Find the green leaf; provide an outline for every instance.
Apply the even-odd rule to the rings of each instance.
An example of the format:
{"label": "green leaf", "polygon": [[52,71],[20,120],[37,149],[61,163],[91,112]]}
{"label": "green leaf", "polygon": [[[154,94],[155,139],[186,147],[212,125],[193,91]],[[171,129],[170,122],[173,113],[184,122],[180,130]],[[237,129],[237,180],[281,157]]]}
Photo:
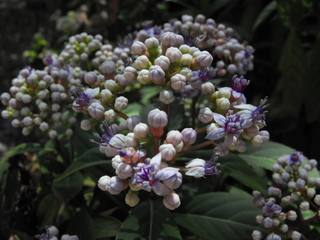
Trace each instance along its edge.
{"label": "green leaf", "polygon": [[74,174],[67,177],[59,181],[54,181],[52,187],[52,189],[55,195],[60,199],[66,203],[67,203],[75,196],[80,192],[83,186],[83,178],[81,173],[79,172],[74,173]]}
{"label": "green leaf", "polygon": [[9,172],[7,176],[5,189],[4,192],[4,202],[3,209],[11,209],[14,205],[16,198],[17,192],[19,192],[20,184],[19,180],[20,174],[19,168],[15,168],[10,171]]}
{"label": "green leaf", "polygon": [[236,154],[230,153],[225,157],[221,158],[220,158],[219,162],[221,163],[220,167],[218,169],[232,177],[243,184],[253,189],[253,190],[257,190],[263,193],[266,193],[266,184],[247,163],[238,156]]}
{"label": "green leaf", "polygon": [[141,240],[146,239],[164,239],[176,240],[181,239],[180,233],[173,218],[170,212],[161,202],[148,200],[140,203],[135,207],[125,221],[124,221],[116,238],[118,240],[132,240],[137,239]]}
{"label": "green leaf", "polygon": [[281,56],[279,63],[279,69],[282,75],[277,85],[277,89],[276,90],[281,103],[282,103],[287,114],[295,118],[298,118],[302,104],[304,100],[305,88],[305,79],[306,57],[301,45],[300,41],[298,37],[293,30],[291,31],[285,43]]}
{"label": "green leaf", "polygon": [[93,225],[94,239],[98,238],[111,237],[115,236],[118,234],[121,224],[122,223],[118,220],[112,217],[107,217],[95,216],[97,217],[93,217],[92,222],[93,220]]}
{"label": "green leaf", "polygon": [[88,240],[93,240],[94,238],[94,228],[93,223],[86,209],[83,207],[71,220],[68,227],[67,233],[70,235],[77,235],[79,239]]}
{"label": "green leaf", "polygon": [[252,230],[259,230],[258,225],[255,220],[256,216],[257,215],[261,214],[261,210],[253,207],[252,204],[252,197],[244,194],[233,194],[221,192],[217,192],[213,193],[208,193],[195,196],[183,208],[187,211],[184,213],[175,213],[174,216],[177,224],[189,230],[203,239],[236,240],[251,239]]}
{"label": "green leaf", "polygon": [[54,223],[54,219],[57,214],[62,203],[58,198],[51,193],[44,198],[39,205],[39,206],[37,210],[37,215],[38,221],[40,224],[39,230],[40,229],[41,229],[47,225],[53,225]]}
{"label": "green leaf", "polygon": [[140,113],[139,115],[141,118],[143,123],[148,123],[148,115],[150,111],[156,108],[159,108],[154,104],[148,104],[146,105],[140,109]]}
{"label": "green leaf", "polygon": [[179,129],[183,120],[184,116],[184,105],[181,101],[176,98],[175,101],[170,104],[170,112],[169,127],[169,131]]}
{"label": "green leaf", "polygon": [[161,90],[161,87],[159,86],[153,86],[149,87],[145,87],[140,89],[139,91],[142,99],[141,100],[142,104],[146,105],[146,104],[150,102],[150,101],[154,96],[158,95]]}
{"label": "green leaf", "polygon": [[64,173],[59,176],[55,178],[54,182],[57,182],[72,174],[81,170],[82,169],[98,165],[109,164],[112,162],[110,161],[106,161],[103,159],[107,158],[104,154],[100,152],[98,146],[87,151],[75,160],[64,172]]}
{"label": "green leaf", "polygon": [[293,149],[289,147],[282,144],[270,141],[266,143],[264,143],[259,147],[253,147],[252,145],[248,145],[247,149],[244,153],[238,154],[239,157],[245,161],[250,165],[256,167],[262,167],[269,170],[272,170],[272,165],[278,162],[276,160],[284,154],[291,154],[293,151]]}
{"label": "green leaf", "polygon": [[261,12],[258,17],[255,23],[254,22],[253,30],[254,30],[269,16],[273,11],[277,9],[277,3],[276,1],[272,1],[266,6],[265,7]]}
{"label": "green leaf", "polygon": [[[142,106],[141,105],[137,103],[132,103],[134,104],[129,104],[127,109],[123,110],[122,112],[128,116],[139,115],[139,113],[141,109]],[[119,121],[121,122],[125,122],[126,120],[122,119],[124,118],[118,117]]]}

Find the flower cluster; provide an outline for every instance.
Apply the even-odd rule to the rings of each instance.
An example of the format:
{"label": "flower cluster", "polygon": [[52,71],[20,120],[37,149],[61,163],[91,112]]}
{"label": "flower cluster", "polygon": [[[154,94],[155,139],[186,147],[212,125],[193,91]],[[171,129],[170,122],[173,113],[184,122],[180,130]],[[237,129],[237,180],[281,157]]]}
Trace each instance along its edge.
{"label": "flower cluster", "polygon": [[[49,227],[45,227],[46,231],[46,233],[45,234],[37,235],[35,237],[40,240],[58,240],[58,237],[59,231],[55,226],[51,226]],[[61,236],[61,240],[79,240],[79,238],[75,235],[71,236],[67,234],[65,234]]]}
{"label": "flower cluster", "polygon": [[[256,220],[259,224],[263,224],[268,230],[268,232],[264,234],[256,230],[252,234],[253,240],[260,240],[265,235],[270,234],[266,239],[271,235],[277,236],[276,240],[282,238],[274,233],[275,232],[280,235],[284,234],[288,237],[297,240],[301,239],[302,234],[300,233],[298,228],[294,228],[287,224],[285,220],[295,221],[299,218],[302,224],[307,221],[309,222],[317,218],[320,204],[320,194],[316,194],[315,186],[320,186],[320,178],[309,177],[309,173],[317,166],[317,161],[313,159],[309,160],[303,156],[301,152],[294,152],[290,155],[286,154],[278,158],[277,162],[273,165],[272,169],[274,173],[273,178],[274,186],[268,188],[268,196],[266,199],[259,191],[253,191],[254,198],[253,203],[254,206],[262,209],[262,215],[257,215]],[[303,211],[311,210],[310,204],[315,212],[309,218],[305,219],[302,214]],[[288,206],[292,206],[286,212],[282,210]],[[291,204],[296,204],[296,210],[291,210],[293,205]],[[280,205],[276,204],[278,201]],[[282,193],[283,189],[285,194]]]}

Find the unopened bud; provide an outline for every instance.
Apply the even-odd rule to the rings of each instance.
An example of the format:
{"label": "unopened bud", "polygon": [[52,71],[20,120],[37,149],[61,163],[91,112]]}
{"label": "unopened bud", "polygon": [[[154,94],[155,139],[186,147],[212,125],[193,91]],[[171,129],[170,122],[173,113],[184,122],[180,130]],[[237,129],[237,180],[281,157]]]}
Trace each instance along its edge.
{"label": "unopened bud", "polygon": [[124,97],[120,96],[122,97],[118,97],[115,102],[115,106],[114,104],[115,107],[118,111],[122,111],[126,109],[128,104],[128,99]]}
{"label": "unopened bud", "polygon": [[150,67],[148,76],[150,80],[157,82],[159,82],[164,78],[165,74],[165,73],[161,67],[157,65],[154,65]]}
{"label": "unopened bud", "polygon": [[106,75],[110,75],[114,73],[116,68],[116,66],[114,62],[112,61],[106,61],[102,63],[100,67],[100,71],[104,74]]}
{"label": "unopened bud", "polygon": [[137,124],[138,124],[142,122],[142,119],[139,117],[141,116],[135,115],[132,116],[127,119],[127,128],[131,130],[132,132],[133,130]]}
{"label": "unopened bud", "polygon": [[169,58],[170,62],[173,63],[179,62],[182,57],[182,54],[178,48],[174,47],[169,47],[171,48],[168,48],[165,55]]}
{"label": "unopened bud", "polygon": [[175,90],[180,90],[184,88],[186,84],[186,77],[184,75],[180,74],[175,74],[177,75],[172,76],[170,80],[171,82],[171,87]]}
{"label": "unopened bud", "polygon": [[207,82],[201,85],[201,90],[204,95],[213,94],[215,91],[214,85],[210,82]]}
{"label": "unopened bud", "polygon": [[281,170],[281,166],[277,163],[276,163],[272,166],[272,170],[277,173]]}
{"label": "unopened bud", "polygon": [[172,91],[170,90],[162,90],[160,93],[159,100],[160,98],[160,101],[166,104],[169,104],[173,102],[175,98]]}
{"label": "unopened bud", "polygon": [[301,233],[297,232],[298,231],[293,231],[291,236],[292,240],[300,240],[301,238]]}
{"label": "unopened bud", "polygon": [[173,145],[171,144],[162,144],[159,148],[159,152],[161,152],[161,154],[162,158],[168,161],[172,160],[176,153],[176,151]]}
{"label": "unopened bud", "polygon": [[208,122],[212,121],[213,117],[213,112],[207,107],[200,109],[200,111],[198,117],[199,120],[204,123],[208,123]]}
{"label": "unopened bud", "polygon": [[132,207],[136,206],[139,202],[140,200],[138,196],[137,195],[137,194],[130,192],[126,194],[125,201],[130,207]]}
{"label": "unopened bud", "polygon": [[149,65],[150,62],[149,61],[148,57],[144,55],[143,55],[139,57],[135,60],[134,64],[135,62],[135,67],[139,70],[146,69]]}
{"label": "unopened bud", "polygon": [[220,98],[216,100],[216,103],[219,108],[223,110],[226,110],[230,108],[230,103],[229,99],[225,98]]}
{"label": "unopened bud", "polygon": [[134,54],[141,55],[145,54],[146,50],[146,45],[142,42],[138,41],[136,41],[132,44],[131,49]]}
{"label": "unopened bud", "polygon": [[317,194],[314,199],[314,201],[319,207],[320,205],[320,194]]}
{"label": "unopened bud", "polygon": [[297,215],[295,211],[291,210],[287,213],[287,219],[292,220],[290,221],[295,221],[297,219]]}
{"label": "unopened bud", "polygon": [[252,234],[252,236],[253,240],[260,240],[262,237],[262,233],[260,231],[256,230],[254,230]]}
{"label": "unopened bud", "polygon": [[291,204],[292,202],[291,196],[287,196],[285,197],[284,197],[281,199],[282,203],[286,204],[287,205]]}
{"label": "unopened bud", "polygon": [[160,66],[163,70],[167,70],[168,69],[170,65],[170,61],[168,57],[164,56],[161,56],[156,59],[155,60],[155,65],[156,65]]}
{"label": "unopened bud", "polygon": [[105,109],[104,108],[100,103],[99,101],[94,101],[96,102],[91,103],[88,108],[88,112],[92,117],[97,119],[101,118],[104,114]]}
{"label": "unopened bud", "polygon": [[263,224],[264,217],[261,215],[257,215],[256,218],[256,222],[259,224]]}
{"label": "unopened bud", "polygon": [[142,123],[140,123],[136,125],[133,130],[134,132],[135,137],[138,138],[143,138],[147,136],[148,133],[149,135],[149,128],[146,124]]}
{"label": "unopened bud", "polygon": [[298,190],[304,190],[306,183],[303,179],[298,179],[296,182],[296,183]]}
{"label": "unopened bud", "polygon": [[167,143],[171,143],[174,146],[176,146],[181,143],[182,139],[182,134],[178,131],[173,130],[171,131],[167,134],[167,135],[166,139]]}
{"label": "unopened bud", "polygon": [[164,199],[163,198],[163,203],[168,209],[173,210],[179,207],[180,205],[181,204],[179,195],[175,193],[171,193],[171,194],[166,195]]}
{"label": "unopened bud", "polygon": [[151,127],[152,126],[154,128],[162,128],[166,126],[168,121],[167,114],[165,112],[158,109],[153,109],[155,110],[150,111],[148,115],[148,121]]}
{"label": "unopened bud", "polygon": [[263,223],[265,228],[271,228],[273,225],[273,220],[269,217],[268,217],[264,219]]}
{"label": "unopened bud", "polygon": [[[92,127],[91,121],[87,119],[83,120],[81,122],[81,129],[85,131],[89,131]],[[41,124],[40,125],[41,127]]]}
{"label": "unopened bud", "polygon": [[307,193],[307,195],[309,198],[313,198],[316,194],[316,190],[313,188],[308,188]]}

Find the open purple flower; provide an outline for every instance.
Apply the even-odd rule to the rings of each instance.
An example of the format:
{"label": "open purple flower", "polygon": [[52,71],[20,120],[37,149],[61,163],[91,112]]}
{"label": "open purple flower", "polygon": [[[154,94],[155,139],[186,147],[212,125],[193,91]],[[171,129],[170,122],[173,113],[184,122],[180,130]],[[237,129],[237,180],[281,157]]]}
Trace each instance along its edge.
{"label": "open purple flower", "polygon": [[191,85],[192,87],[196,89],[200,89],[202,84],[207,82],[212,79],[215,75],[214,69],[211,67],[207,67],[197,71],[193,71],[193,75],[188,81]]}
{"label": "open purple flower", "polygon": [[277,214],[281,213],[282,209],[281,206],[277,205],[274,201],[270,201],[266,203],[265,202],[265,206],[261,208],[263,209],[262,210],[263,214],[267,217],[271,217],[275,214]]}
{"label": "open purple flower", "polygon": [[245,79],[242,75],[239,79],[236,74],[232,78],[233,82],[232,83],[232,87],[227,87],[219,88],[219,90],[224,88],[228,89],[232,91],[232,97],[235,99],[240,99],[241,97],[242,101],[240,102],[246,103],[246,99],[243,93],[242,93],[247,86],[249,85],[250,81],[250,80]]}
{"label": "open purple flower", "polygon": [[303,160],[304,162],[307,158],[302,155],[302,152],[293,152],[291,155],[285,154],[282,156],[288,160],[288,164],[291,164],[300,165]]}
{"label": "open purple flower", "polygon": [[99,87],[93,89],[89,88],[85,89],[80,85],[78,85],[74,87],[76,87],[76,91],[74,92],[73,93],[73,99],[75,102],[79,107],[83,107],[85,109],[94,101],[99,101],[93,98],[99,93],[100,89]]}
{"label": "open purple flower", "polygon": [[217,113],[213,113],[214,118],[215,122],[222,128],[218,128],[210,132],[205,138],[211,140],[216,140],[220,139],[225,136],[226,136],[225,142],[228,146],[229,145],[233,142],[233,137],[234,135],[237,139],[243,130],[243,126],[247,123],[249,119],[247,118],[242,118],[239,113],[233,114],[233,110],[229,110],[226,117],[222,115]]}
{"label": "open purple flower", "polygon": [[136,172],[133,178],[133,185],[140,184],[141,188],[147,191],[151,191],[151,189],[159,196],[167,195],[171,193],[170,189],[162,183],[158,181],[166,180],[170,178],[180,170],[177,168],[167,167],[160,170],[159,169],[161,162],[161,153],[156,154],[151,160],[147,159],[146,158],[145,163],[138,163],[136,167],[134,167],[135,172]]}

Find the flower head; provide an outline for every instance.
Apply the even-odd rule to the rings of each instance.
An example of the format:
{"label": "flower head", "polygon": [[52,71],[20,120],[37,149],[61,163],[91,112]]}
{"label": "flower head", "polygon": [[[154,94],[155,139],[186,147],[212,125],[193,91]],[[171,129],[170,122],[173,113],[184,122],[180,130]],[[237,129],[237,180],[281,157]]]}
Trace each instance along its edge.
{"label": "flower head", "polygon": [[264,207],[262,209],[263,214],[268,217],[271,217],[275,214],[279,214],[282,210],[281,206],[280,206],[276,204],[275,205],[275,201],[273,198],[273,200],[266,202]]}
{"label": "flower head", "polygon": [[303,160],[304,162],[307,158],[302,155],[302,152],[293,152],[291,155],[285,154],[282,156],[288,160],[288,164],[291,164],[300,165]]}
{"label": "flower head", "polygon": [[76,87],[76,91],[73,92],[73,99],[77,105],[78,103],[79,107],[82,107],[87,108],[90,104],[96,95],[99,93],[100,89],[99,87],[93,89],[89,88],[88,89],[84,89],[84,87],[80,85],[78,85],[74,87]]}

